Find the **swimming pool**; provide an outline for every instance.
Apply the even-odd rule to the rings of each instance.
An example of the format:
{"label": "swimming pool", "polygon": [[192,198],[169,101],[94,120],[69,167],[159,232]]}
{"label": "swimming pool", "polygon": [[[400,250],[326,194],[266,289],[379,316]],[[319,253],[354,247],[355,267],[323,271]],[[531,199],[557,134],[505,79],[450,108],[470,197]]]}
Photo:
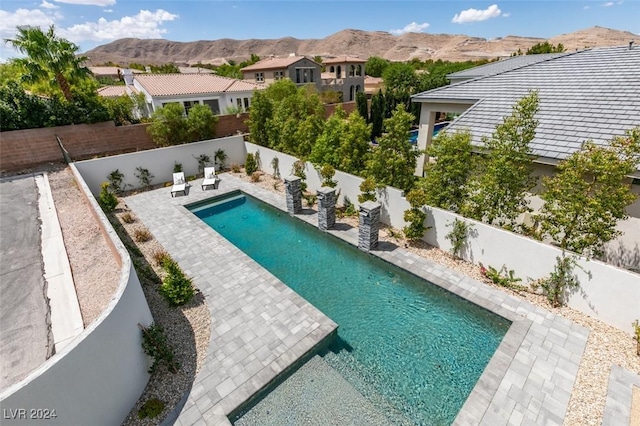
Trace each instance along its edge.
{"label": "swimming pool", "polygon": [[431,284],[310,226],[270,206],[238,193],[222,202],[203,204],[190,208],[194,214],[339,324],[338,339],[326,356],[330,364],[347,378],[364,395],[375,399],[375,404],[392,420],[398,412],[414,424],[450,424],[453,420],[509,327],[509,322]]}
{"label": "swimming pool", "polygon": [[[433,134],[432,135],[433,137],[437,136],[438,133],[445,128],[451,123],[447,121],[448,122],[444,122],[436,123],[434,126]],[[419,131],[418,129],[414,129],[409,132],[409,140],[412,144],[416,144],[417,142],[418,135]]]}

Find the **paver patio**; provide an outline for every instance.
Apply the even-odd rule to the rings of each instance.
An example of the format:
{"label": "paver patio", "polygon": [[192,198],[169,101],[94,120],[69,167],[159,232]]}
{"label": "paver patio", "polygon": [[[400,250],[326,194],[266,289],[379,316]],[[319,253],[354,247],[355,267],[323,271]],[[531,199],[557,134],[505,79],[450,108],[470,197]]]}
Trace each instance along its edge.
{"label": "paver patio", "polygon": [[[337,325],[182,206],[239,189],[285,211],[285,196],[264,190],[225,172],[217,189],[201,191],[199,181],[193,182],[188,195],[172,198],[168,187],[125,198],[125,202],[194,281],[206,297],[212,316],[211,340],[204,365],[197,376],[175,423],[179,425],[210,424],[228,424],[227,416],[336,330]],[[530,424],[562,425],[582,354],[586,345],[588,330],[564,318],[397,247],[383,243],[373,254],[414,273],[512,321],[512,325],[453,424],[509,425]],[[327,231],[357,246],[357,229]],[[305,214],[297,216],[315,226],[318,215]],[[164,422],[171,425],[173,417]]]}

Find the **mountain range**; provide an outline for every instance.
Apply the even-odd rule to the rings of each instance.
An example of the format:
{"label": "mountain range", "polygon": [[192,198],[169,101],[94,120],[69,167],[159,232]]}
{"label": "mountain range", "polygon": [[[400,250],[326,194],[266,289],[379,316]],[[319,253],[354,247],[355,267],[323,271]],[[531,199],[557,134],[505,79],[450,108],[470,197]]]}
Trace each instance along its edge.
{"label": "mountain range", "polygon": [[170,63],[192,65],[197,63],[220,64],[231,60],[238,61],[247,60],[252,53],[264,58],[270,55],[283,56],[295,53],[300,55],[330,57],[341,55],[350,55],[366,59],[371,56],[377,56],[394,61],[406,61],[412,58],[457,61],[498,58],[509,56],[519,49],[524,52],[533,45],[547,41],[552,44],[562,43],[567,51],[592,47],[625,45],[634,39],[640,43],[640,36],[629,32],[595,26],[590,28],[556,36],[546,39],[511,35],[494,39],[487,39],[462,35],[411,33],[396,36],[387,32],[346,29],[321,39],[301,39],[293,38],[236,40],[227,38],[215,40],[204,40],[188,42],[179,42],[162,39],[144,39],[124,38],[96,47],[84,53],[89,59],[90,65],[98,65],[111,62],[124,66],[133,63],[158,65]]}

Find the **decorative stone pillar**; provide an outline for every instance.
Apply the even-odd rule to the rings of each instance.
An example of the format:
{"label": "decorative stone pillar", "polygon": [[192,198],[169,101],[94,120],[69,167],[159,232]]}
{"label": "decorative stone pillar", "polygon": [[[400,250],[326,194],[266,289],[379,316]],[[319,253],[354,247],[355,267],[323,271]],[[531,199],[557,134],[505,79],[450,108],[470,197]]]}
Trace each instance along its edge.
{"label": "decorative stone pillar", "polygon": [[359,208],[359,232],[358,247],[359,249],[367,252],[376,247],[378,243],[378,237],[380,218],[381,204],[376,202],[368,201],[361,204]]}
{"label": "decorative stone pillar", "polygon": [[317,191],[318,209],[318,229],[325,231],[334,226],[336,217],[335,206],[336,202],[335,189],[328,187],[322,187]]}
{"label": "decorative stone pillar", "polygon": [[285,178],[284,179],[286,198],[287,210],[290,215],[301,213],[302,209],[302,197],[301,182],[301,178],[296,176],[290,176]]}

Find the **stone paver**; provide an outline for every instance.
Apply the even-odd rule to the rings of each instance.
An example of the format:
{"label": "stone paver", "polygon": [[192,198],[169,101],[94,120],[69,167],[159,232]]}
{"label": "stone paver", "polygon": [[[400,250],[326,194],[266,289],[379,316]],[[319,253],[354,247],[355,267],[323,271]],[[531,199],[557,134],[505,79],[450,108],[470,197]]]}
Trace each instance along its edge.
{"label": "stone paver", "polygon": [[605,408],[602,425],[607,426],[626,425],[630,424],[630,416],[632,401],[632,391],[634,386],[640,387],[640,376],[617,365],[613,365],[611,369]]}
{"label": "stone paver", "polygon": [[[196,181],[187,196],[171,198],[168,187],[126,198],[127,204],[205,294],[212,314],[212,339],[204,366],[197,377],[175,424],[228,424],[226,417],[285,369],[290,367],[336,329],[335,324],[188,211],[181,206],[240,189],[286,212],[287,206],[284,196],[265,190],[227,174],[221,174],[218,190],[201,192]],[[381,242],[371,253],[428,280],[509,320],[513,323],[453,424],[505,425],[528,424],[562,425],[588,335],[588,330],[564,318],[390,244]],[[328,232],[354,245],[358,245],[358,231],[339,224]],[[316,226],[318,215],[307,210],[295,216]]]}

